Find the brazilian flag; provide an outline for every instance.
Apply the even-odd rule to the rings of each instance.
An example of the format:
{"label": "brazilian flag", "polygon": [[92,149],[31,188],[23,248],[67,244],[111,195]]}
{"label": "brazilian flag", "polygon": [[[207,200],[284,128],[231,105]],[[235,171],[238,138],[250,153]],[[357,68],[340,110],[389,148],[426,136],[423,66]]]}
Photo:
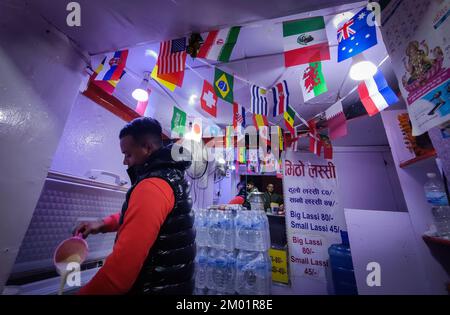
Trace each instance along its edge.
{"label": "brazilian flag", "polygon": [[231,75],[217,68],[216,67],[215,72],[214,89],[217,95],[224,100],[230,103],[233,103],[233,89],[234,77]]}

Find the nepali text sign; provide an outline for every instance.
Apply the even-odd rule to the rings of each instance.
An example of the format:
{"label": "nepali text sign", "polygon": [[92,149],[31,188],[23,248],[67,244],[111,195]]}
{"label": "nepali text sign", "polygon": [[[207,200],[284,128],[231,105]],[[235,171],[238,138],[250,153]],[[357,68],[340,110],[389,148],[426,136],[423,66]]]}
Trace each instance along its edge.
{"label": "nepali text sign", "polygon": [[289,260],[292,281],[298,281],[303,293],[316,294],[328,294],[331,290],[331,272],[329,260],[328,249],[332,244],[341,243],[340,231],[346,229],[343,207],[339,200],[338,188],[335,164],[330,160],[325,160],[312,154],[289,151],[285,154],[283,184],[286,212],[286,221],[289,251]]}

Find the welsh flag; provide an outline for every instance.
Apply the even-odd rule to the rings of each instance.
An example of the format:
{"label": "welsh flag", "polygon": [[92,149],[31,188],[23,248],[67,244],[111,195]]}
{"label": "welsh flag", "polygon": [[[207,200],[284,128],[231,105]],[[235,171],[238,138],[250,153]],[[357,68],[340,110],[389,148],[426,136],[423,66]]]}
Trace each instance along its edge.
{"label": "welsh flag", "polygon": [[289,67],[324,60],[330,60],[330,55],[328,41],[323,16],[283,22],[284,51],[285,63],[285,67]]}
{"label": "welsh flag", "polygon": [[328,91],[326,83],[324,76],[322,72],[322,65],[320,61],[318,62],[310,63],[306,66],[303,66],[301,72],[301,87],[303,94],[304,102],[309,100]]}

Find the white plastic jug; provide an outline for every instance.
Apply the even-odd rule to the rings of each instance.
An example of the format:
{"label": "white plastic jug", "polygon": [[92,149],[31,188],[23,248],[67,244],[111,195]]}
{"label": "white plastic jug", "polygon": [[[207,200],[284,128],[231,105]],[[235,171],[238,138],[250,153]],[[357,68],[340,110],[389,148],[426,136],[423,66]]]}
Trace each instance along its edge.
{"label": "white plastic jug", "polygon": [[86,241],[82,238],[81,234],[78,235],[65,240],[61,242],[55,250],[53,259],[55,267],[58,273],[62,276],[60,289],[58,293],[60,296],[62,293],[68,276],[72,270],[67,270],[69,263],[77,263],[81,265],[85,260],[88,254],[88,245]]}

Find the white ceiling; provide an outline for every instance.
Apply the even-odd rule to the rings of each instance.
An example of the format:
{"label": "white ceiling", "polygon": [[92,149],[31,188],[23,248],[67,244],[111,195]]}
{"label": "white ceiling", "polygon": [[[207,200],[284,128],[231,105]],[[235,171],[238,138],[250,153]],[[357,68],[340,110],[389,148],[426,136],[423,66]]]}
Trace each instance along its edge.
{"label": "white ceiling", "polygon": [[[130,94],[139,83],[144,71],[150,71],[154,66],[156,60],[147,54],[148,50],[159,51],[159,41],[190,34],[195,31],[206,31],[226,26],[243,25],[229,63],[217,64],[219,68],[259,85],[269,88],[280,79],[287,80],[291,94],[291,103],[300,115],[307,119],[324,110],[334,103],[338,91],[342,85],[341,96],[345,95],[357,84],[347,76],[351,60],[337,63],[336,30],[331,21],[335,14],[349,10],[355,13],[365,2],[329,0],[301,1],[289,0],[279,1],[233,0],[223,1],[201,0],[154,1],[80,0],[82,12],[82,28],[66,27],[64,14],[66,1],[42,0],[34,0],[28,4],[71,38],[84,50],[92,54],[92,66],[96,66],[107,52],[122,48],[129,48],[127,67],[127,73],[116,88],[115,95],[130,107],[134,107],[135,103]],[[300,82],[300,70],[296,67],[284,69],[282,30],[282,21],[324,14],[327,33],[331,48],[331,61],[323,61],[323,70],[328,88],[327,92],[305,104],[301,95]],[[185,110],[189,115],[203,117],[208,124],[226,125],[232,122],[232,105],[219,99],[217,117],[213,119],[201,110],[199,101],[194,106],[188,105],[188,98],[193,94],[200,96],[204,79],[213,82],[214,69],[188,57],[187,64],[195,70],[186,69],[183,87],[168,95],[153,83],[149,107],[146,115],[154,116],[169,128],[173,105],[177,105]],[[357,142],[361,143],[361,137],[374,138],[374,130],[382,128],[381,119],[365,119],[365,123],[357,124],[353,123],[352,131],[357,128]],[[235,79],[234,86],[235,101],[249,109],[250,98],[249,87],[247,83]],[[364,53],[367,58],[377,64],[388,55],[378,31],[378,44]],[[397,83],[388,61],[381,68],[392,87],[396,88]],[[383,130],[373,141],[367,140],[368,144],[376,145],[388,144]],[[345,101],[353,103],[359,101],[355,92]],[[270,118],[273,123],[282,122],[282,117]],[[343,145],[352,144],[351,134]],[[247,114],[247,120],[251,122],[251,115]]]}
{"label": "white ceiling", "polygon": [[[294,14],[355,2],[354,0],[316,0],[312,1],[286,0],[146,0],[77,0],[81,8],[81,19],[82,24],[80,28],[67,26],[66,21],[67,12],[65,7],[70,1],[62,0],[29,0],[24,2],[31,8],[42,15],[91,54],[112,51],[125,47],[130,47],[143,42],[151,43],[187,35],[193,32],[200,32],[231,25],[241,25]],[[16,5],[16,0],[3,0],[12,5]]]}

